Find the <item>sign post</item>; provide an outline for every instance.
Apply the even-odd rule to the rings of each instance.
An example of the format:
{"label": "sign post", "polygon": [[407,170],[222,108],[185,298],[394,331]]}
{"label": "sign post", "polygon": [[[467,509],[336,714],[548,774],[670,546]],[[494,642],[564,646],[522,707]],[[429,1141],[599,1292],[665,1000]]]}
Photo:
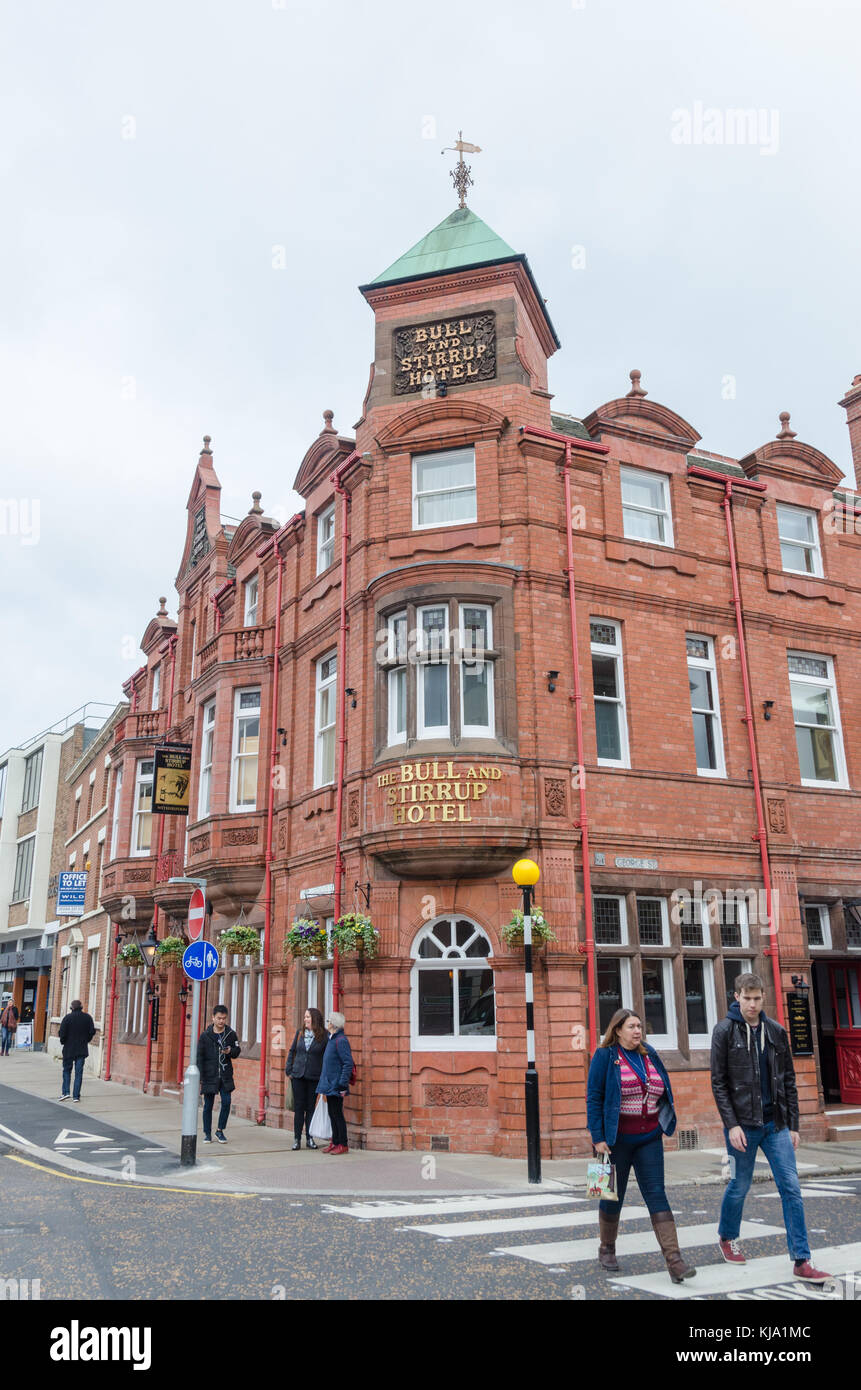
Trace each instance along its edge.
{"label": "sign post", "polygon": [[193,1166],[196,1162],[196,1154],[200,1076],[196,1061],[196,1047],[200,1029],[200,1005],[201,983],[211,977],[218,967],[219,954],[211,944],[198,939],[203,931],[206,904],[203,890],[198,886],[190,899],[188,918],[188,933],[193,939],[183,953],[183,972],[192,982],[192,1011],[190,1060],[184,1075],[182,1110],[181,1166]]}

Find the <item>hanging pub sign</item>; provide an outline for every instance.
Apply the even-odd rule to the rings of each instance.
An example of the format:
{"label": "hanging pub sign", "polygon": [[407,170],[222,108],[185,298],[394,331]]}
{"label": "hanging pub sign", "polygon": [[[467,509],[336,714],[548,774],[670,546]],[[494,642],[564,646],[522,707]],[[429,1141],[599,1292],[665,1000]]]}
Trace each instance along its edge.
{"label": "hanging pub sign", "polygon": [[394,373],[394,393],[398,395],[419,392],[429,384],[463,385],[493,379],[496,375],[496,333],[494,312],[453,317],[429,323],[396,328],[393,337]]}
{"label": "hanging pub sign", "polygon": [[152,812],[156,814],[189,815],[189,792],[191,776],[191,744],[163,744],[155,748],[152,805]]}
{"label": "hanging pub sign", "polygon": [[809,995],[809,990],[788,992],[787,999],[788,1028],[792,1054],[796,1056],[810,1056],[814,1055]]}

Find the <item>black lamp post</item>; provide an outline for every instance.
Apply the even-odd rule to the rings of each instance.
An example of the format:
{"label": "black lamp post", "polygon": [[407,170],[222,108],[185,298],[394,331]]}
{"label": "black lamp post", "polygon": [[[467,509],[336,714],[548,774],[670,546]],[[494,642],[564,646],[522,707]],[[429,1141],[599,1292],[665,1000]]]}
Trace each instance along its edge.
{"label": "black lamp post", "polygon": [[541,1173],[539,1099],[539,1084],[535,1061],[534,1002],[532,956],[532,899],[534,886],[540,876],[540,869],[534,861],[522,858],[513,867],[512,874],[515,881],[522,890],[522,906],[524,921],[524,951],[527,1047],[527,1067],[525,1075],[525,1111],[528,1167],[528,1182],[541,1183]]}

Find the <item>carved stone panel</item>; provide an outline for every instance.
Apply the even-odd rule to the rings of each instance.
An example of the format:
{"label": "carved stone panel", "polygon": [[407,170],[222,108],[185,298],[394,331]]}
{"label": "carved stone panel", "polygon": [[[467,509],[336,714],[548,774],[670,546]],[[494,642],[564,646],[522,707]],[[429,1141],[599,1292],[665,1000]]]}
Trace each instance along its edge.
{"label": "carved stone panel", "polygon": [[209,833],[204,833],[190,840],[189,845],[190,854],[193,855],[199,854],[209,850],[210,846],[210,837]]}
{"label": "carved stone panel", "polygon": [[222,843],[227,846],[256,845],[258,841],[258,829],[252,826],[227,829],[222,833]]}
{"label": "carved stone panel", "polygon": [[566,787],[564,778],[555,778],[545,777],[544,782],[544,791],[546,812],[548,816],[564,816],[566,812]]}
{"label": "carved stone panel", "polygon": [[394,395],[418,393],[426,386],[441,383],[452,386],[471,384],[496,378],[496,315],[492,312],[461,316],[395,329],[393,336]]}
{"label": "carved stone panel", "polygon": [[767,803],[769,829],[776,834],[787,834],[786,802],[782,799],[776,799],[768,798]]}
{"label": "carved stone panel", "polygon": [[486,1108],[488,1104],[488,1087],[481,1085],[470,1085],[464,1086],[437,1084],[424,1086],[424,1102],[426,1106],[450,1107],[455,1108],[478,1107]]}
{"label": "carved stone panel", "polygon": [[357,828],[359,824],[359,790],[352,790],[349,796],[348,820],[350,828]]}

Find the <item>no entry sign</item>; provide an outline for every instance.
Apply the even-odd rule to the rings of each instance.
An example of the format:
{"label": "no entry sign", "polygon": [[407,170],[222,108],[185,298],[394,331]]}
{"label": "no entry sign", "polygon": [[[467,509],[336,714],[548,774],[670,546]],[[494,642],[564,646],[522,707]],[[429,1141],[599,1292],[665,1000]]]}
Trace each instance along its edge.
{"label": "no entry sign", "polygon": [[204,893],[200,888],[196,888],[191,897],[189,904],[187,926],[187,933],[190,941],[197,941],[202,934],[204,928],[206,907]]}

